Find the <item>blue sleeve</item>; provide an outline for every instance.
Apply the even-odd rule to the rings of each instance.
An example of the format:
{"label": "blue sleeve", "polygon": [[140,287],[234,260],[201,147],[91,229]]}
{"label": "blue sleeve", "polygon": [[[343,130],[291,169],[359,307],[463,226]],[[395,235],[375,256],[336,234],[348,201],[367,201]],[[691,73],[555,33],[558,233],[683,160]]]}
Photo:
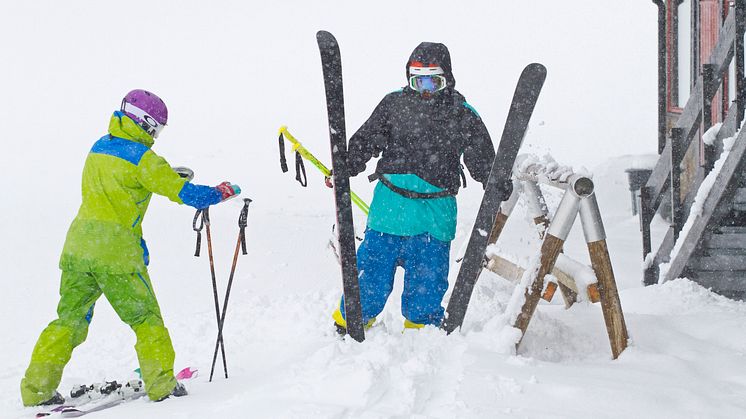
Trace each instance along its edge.
{"label": "blue sleeve", "polygon": [[222,198],[222,194],[216,189],[212,187],[200,185],[196,185],[186,182],[179,193],[179,197],[183,202],[185,204],[193,207],[197,209],[203,209],[221,202]]}

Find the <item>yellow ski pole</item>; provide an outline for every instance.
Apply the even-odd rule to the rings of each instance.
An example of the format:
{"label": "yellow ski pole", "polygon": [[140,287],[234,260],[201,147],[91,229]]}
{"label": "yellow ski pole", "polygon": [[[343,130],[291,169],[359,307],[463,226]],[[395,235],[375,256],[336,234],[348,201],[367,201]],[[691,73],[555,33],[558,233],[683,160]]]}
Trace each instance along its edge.
{"label": "yellow ski pole", "polygon": [[[328,168],[309,151],[288,131],[287,126],[282,125],[279,130],[279,135],[289,141],[292,145],[292,150],[298,153],[302,157],[311,163],[326,177],[331,176],[331,170]],[[350,191],[351,197],[351,201],[367,216],[369,212],[369,208],[368,204],[352,191]]]}

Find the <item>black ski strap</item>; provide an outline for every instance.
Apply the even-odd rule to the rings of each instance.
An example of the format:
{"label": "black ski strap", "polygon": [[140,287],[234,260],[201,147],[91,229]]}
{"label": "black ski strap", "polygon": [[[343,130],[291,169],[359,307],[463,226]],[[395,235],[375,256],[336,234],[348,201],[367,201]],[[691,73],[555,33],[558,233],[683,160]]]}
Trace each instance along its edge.
{"label": "black ski strap", "polygon": [[433,199],[456,195],[452,191],[446,190],[430,193],[425,193],[417,192],[401,188],[395,185],[382,174],[375,172],[368,177],[370,183],[377,179],[388,188],[398,194],[407,198],[414,199]]}
{"label": "black ski strap", "polygon": [[[209,224],[209,215],[208,208],[202,209],[197,210],[193,219],[193,230],[197,233],[195,253],[194,256],[199,258],[201,247],[201,232],[204,226]],[[199,227],[197,223],[199,219]]]}
{"label": "black ski strap", "polygon": [[[302,156],[296,150],[295,157],[295,163],[296,175],[295,179],[304,187],[308,186],[307,185],[307,177]],[[288,168],[286,159],[283,134],[280,132],[278,142],[279,140],[280,167],[283,173],[287,172],[289,170]]]}
{"label": "black ski strap", "polygon": [[247,254],[245,237],[245,230],[247,226],[247,221],[249,204],[253,201],[249,198],[244,198],[244,205],[240,213],[238,221],[238,225],[240,230],[239,235],[241,243],[242,252],[243,256]]}
{"label": "black ski strap", "polygon": [[279,135],[279,145],[280,163],[281,169],[283,173],[287,172],[288,168],[285,155],[285,151],[283,134],[281,132]]}
{"label": "black ski strap", "polygon": [[463,164],[459,164],[459,173],[461,180],[463,189],[467,187],[467,181],[466,176],[464,172],[464,168]]}
{"label": "black ski strap", "polygon": [[[307,181],[306,172],[303,161],[302,157],[300,153],[296,152],[295,157],[296,175],[296,179],[303,187],[307,187]],[[302,172],[302,177],[300,176]]]}

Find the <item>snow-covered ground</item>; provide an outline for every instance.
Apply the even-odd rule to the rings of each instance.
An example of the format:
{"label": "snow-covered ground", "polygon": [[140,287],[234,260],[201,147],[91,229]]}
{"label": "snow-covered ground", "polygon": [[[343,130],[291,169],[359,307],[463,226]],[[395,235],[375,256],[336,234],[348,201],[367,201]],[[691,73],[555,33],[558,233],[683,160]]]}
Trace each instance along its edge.
{"label": "snow-covered ground", "polygon": [[[192,167],[199,183],[237,182],[252,199],[247,236],[249,255],[241,256],[224,330],[230,378],[207,382],[216,329],[207,259],[193,257],[192,210],[155,198],[144,224],[152,258],[151,277],[177,351],[176,366],[198,368],[202,374],[188,383],[189,397],[157,403],[140,400],[95,415],[100,418],[160,417],[355,418],[407,417],[654,418],[737,418],[746,416],[746,304],[724,299],[684,279],[642,288],[639,222],[632,216],[624,171],[640,158],[623,154],[655,151],[656,8],[649,2],[600,2],[595,0],[516,2],[427,2],[427,8],[387,0],[364,5],[351,2],[132,1],[113,5],[97,1],[61,2],[3,2],[0,6],[0,45],[5,59],[0,74],[3,151],[0,155],[4,218],[0,251],[0,357],[0,418],[31,418],[38,409],[21,407],[18,386],[38,334],[54,317],[59,277],[57,261],[66,230],[79,204],[79,177],[85,155],[124,93],[135,86],[150,89],[164,97],[171,111],[169,125],[154,149],[174,164]],[[525,152],[550,153],[561,163],[593,170],[631,343],[618,360],[612,360],[599,305],[581,303],[566,311],[560,301],[540,305],[517,355],[507,343],[504,312],[514,285],[488,272],[481,275],[462,332],[446,336],[437,329],[403,332],[399,306],[400,280],[380,320],[363,344],[337,338],[329,315],[340,293],[340,271],[326,244],[334,218],[332,196],[309,165],[310,187],[302,190],[289,175],[280,173],[277,161],[277,128],[283,124],[323,160],[329,161],[325,109],[315,31],[324,28],[337,35],[342,48],[349,133],[359,126],[384,94],[402,85],[405,59],[421,40],[442,41],[451,49],[457,86],[482,115],[495,140],[499,136],[517,75],[527,62],[543,61],[550,72],[526,140]],[[101,299],[86,342],[76,350],[59,387],[64,392],[76,383],[129,377],[136,366],[133,335]],[[224,290],[236,236],[239,201],[218,206],[211,212],[219,285]],[[525,261],[541,244],[519,204],[498,246]],[[459,225],[453,253],[463,246],[479,202],[480,190],[474,182],[459,194]],[[581,232],[574,229],[565,249],[568,255],[588,263]],[[361,175],[352,186],[366,200],[373,189]],[[550,207],[556,206],[559,194],[547,190]]]}

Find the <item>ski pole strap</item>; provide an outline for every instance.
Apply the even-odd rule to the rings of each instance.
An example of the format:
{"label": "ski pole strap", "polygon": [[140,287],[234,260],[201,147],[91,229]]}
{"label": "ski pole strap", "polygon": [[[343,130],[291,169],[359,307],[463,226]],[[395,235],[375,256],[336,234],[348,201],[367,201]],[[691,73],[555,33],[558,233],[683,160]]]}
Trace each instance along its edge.
{"label": "ski pole strap", "polygon": [[281,169],[283,173],[287,172],[288,168],[286,160],[284,144],[283,139],[283,135],[281,132],[279,135],[279,145],[280,163]]}
{"label": "ski pole strap", "polygon": [[373,182],[374,180],[378,180],[388,188],[398,194],[407,198],[414,199],[432,199],[446,197],[456,195],[452,191],[446,190],[430,193],[425,193],[417,192],[401,188],[395,185],[388,179],[384,175],[377,172],[375,172],[368,177],[369,181]]}
{"label": "ski pole strap", "polygon": [[[199,258],[201,247],[201,232],[204,226],[209,224],[209,215],[208,208],[203,209],[199,209],[197,210],[193,219],[193,230],[197,233],[195,253],[194,256]],[[199,219],[199,226],[197,224]]]}
{"label": "ski pole strap", "polygon": [[243,256],[247,254],[245,238],[245,229],[247,226],[247,221],[249,204],[253,201],[249,198],[244,198],[244,205],[241,211],[239,216],[238,225],[240,230],[239,235],[241,243],[242,252]]}
{"label": "ski pole strap", "polygon": [[[306,172],[303,161],[302,157],[300,153],[296,152],[295,157],[296,179],[303,187],[307,187],[307,179]],[[302,177],[300,176],[302,172]]]}
{"label": "ski pole strap", "polygon": [[463,189],[467,187],[467,181],[466,176],[464,172],[464,168],[463,164],[459,164],[459,173],[461,180]]}
{"label": "ski pole strap", "polygon": [[[303,187],[307,187],[307,177],[302,155],[299,148],[299,144],[294,143],[295,159],[296,179]],[[281,130],[278,141],[279,141],[280,164],[282,172],[284,173],[288,171],[284,145],[284,131]]]}

